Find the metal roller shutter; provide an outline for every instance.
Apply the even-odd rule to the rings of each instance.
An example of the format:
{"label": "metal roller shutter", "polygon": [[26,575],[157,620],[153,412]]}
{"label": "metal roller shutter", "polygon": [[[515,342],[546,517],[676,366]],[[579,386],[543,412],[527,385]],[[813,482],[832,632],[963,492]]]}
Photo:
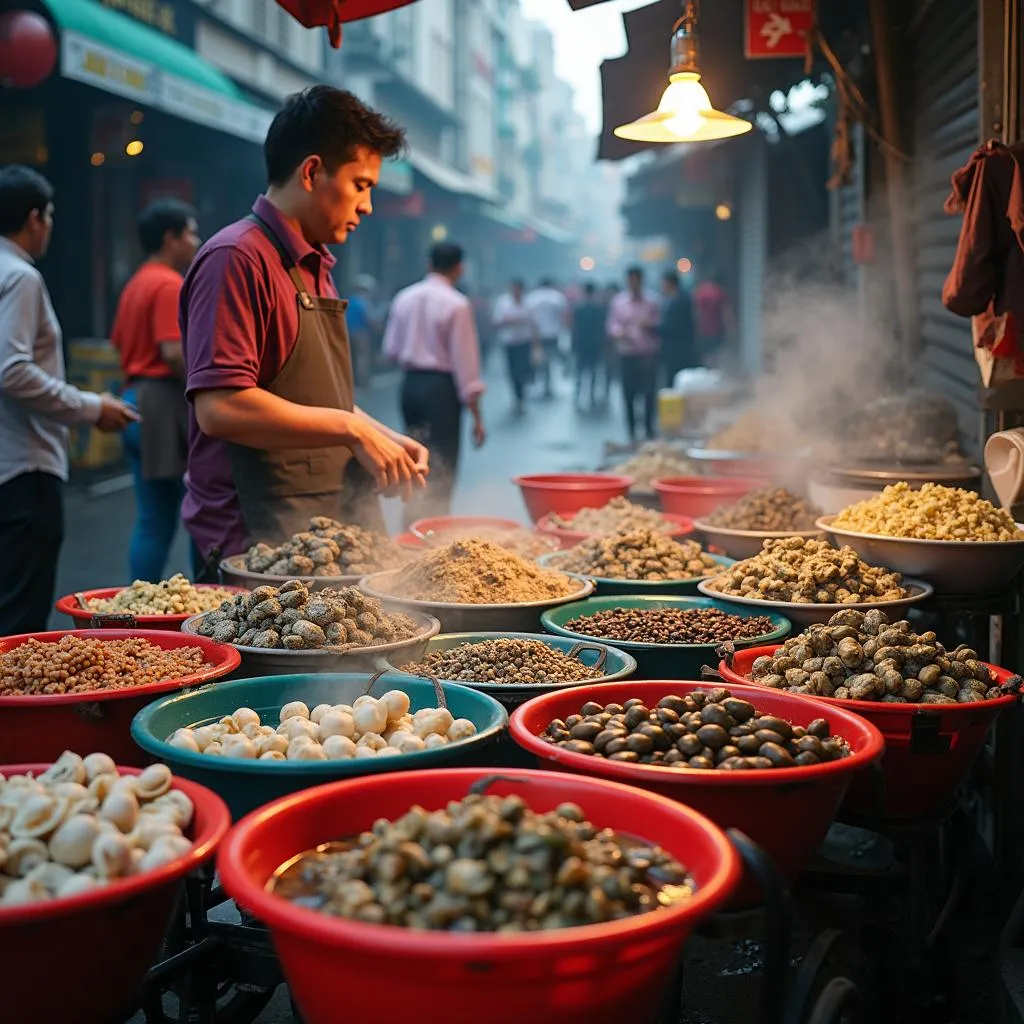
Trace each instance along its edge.
{"label": "metal roller shutter", "polygon": [[957,408],[965,446],[976,450],[980,439],[979,375],[973,356],[969,321],[946,312],[941,301],[942,285],[953,261],[961,220],[942,211],[951,173],[966,162],[979,142],[979,74],[977,5],[959,0],[937,0],[930,7],[913,39],[914,133],[913,217],[916,252],[916,286],[920,339],[920,362],[925,386],[948,397]]}
{"label": "metal roller shutter", "polygon": [[861,278],[861,268],[855,263],[853,253],[853,232],[856,227],[865,222],[865,202],[866,190],[863,127],[855,123],[851,128],[851,140],[852,158],[848,182],[832,192],[833,211],[832,215],[833,237],[838,257],[839,267],[844,283],[853,289],[859,289]]}

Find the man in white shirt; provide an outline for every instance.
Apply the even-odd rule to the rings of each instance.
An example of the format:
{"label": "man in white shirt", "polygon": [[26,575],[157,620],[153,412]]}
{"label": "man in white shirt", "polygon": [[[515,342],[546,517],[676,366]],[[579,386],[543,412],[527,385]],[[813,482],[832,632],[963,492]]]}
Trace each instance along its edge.
{"label": "man in white shirt", "polygon": [[0,551],[0,636],[45,630],[52,604],[59,550],[63,539],[63,484],[68,478],[68,426],[93,426],[105,431],[121,430],[138,415],[115,397],[84,392],[66,383],[60,328],[42,278],[34,264],[47,250],[53,224],[53,189],[48,180],[29,168],[14,165],[0,169]]}
{"label": "man in white shirt", "polygon": [[498,341],[505,350],[509,379],[512,387],[514,399],[513,411],[515,415],[522,415],[524,411],[525,390],[532,377],[534,351],[539,345],[539,336],[535,319],[524,298],[524,283],[519,279],[510,282],[509,292],[496,299],[492,317]]}
{"label": "man in white shirt", "polygon": [[546,278],[527,296],[527,305],[534,317],[540,338],[543,360],[544,397],[548,398],[552,397],[552,364],[559,359],[559,347],[561,335],[570,324],[570,305],[567,299],[555,286],[551,279]]}
{"label": "man in white shirt", "polygon": [[459,245],[440,243],[430,251],[430,271],[423,280],[399,292],[391,303],[383,343],[383,354],[405,370],[401,393],[401,402],[406,431],[430,449],[432,472],[427,494],[406,504],[406,525],[423,515],[448,515],[456,477],[461,437],[462,407],[469,409],[473,422],[474,446],[482,446],[486,437],[479,401],[486,388],[481,379],[479,344],[471,301],[454,287],[463,274],[463,251]]}

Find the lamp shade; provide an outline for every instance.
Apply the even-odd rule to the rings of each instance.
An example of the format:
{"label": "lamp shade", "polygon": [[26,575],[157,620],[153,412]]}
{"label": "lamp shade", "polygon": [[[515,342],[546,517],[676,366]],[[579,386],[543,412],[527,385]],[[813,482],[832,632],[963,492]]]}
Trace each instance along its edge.
{"label": "lamp shade", "polygon": [[682,72],[672,74],[656,111],[645,115],[627,124],[615,128],[614,133],[617,137],[632,141],[651,143],[666,143],[710,141],[742,135],[752,129],[752,122],[715,110],[697,72]]}

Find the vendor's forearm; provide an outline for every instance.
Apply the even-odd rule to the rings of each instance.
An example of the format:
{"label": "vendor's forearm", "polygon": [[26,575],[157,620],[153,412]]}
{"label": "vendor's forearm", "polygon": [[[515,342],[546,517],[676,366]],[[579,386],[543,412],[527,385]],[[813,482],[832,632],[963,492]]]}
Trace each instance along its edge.
{"label": "vendor's forearm", "polygon": [[295,404],[259,387],[236,390],[209,390],[196,392],[194,399],[196,417],[201,430],[208,436],[263,450],[281,450],[340,446],[347,446],[354,440],[353,421],[356,414],[340,410]]}

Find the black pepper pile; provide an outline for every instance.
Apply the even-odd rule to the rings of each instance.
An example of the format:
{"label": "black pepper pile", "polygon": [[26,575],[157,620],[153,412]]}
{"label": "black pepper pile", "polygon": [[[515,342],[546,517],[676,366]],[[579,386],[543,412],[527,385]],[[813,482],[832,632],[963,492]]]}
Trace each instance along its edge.
{"label": "black pepper pile", "polygon": [[412,674],[431,675],[444,680],[517,685],[555,684],[587,681],[596,678],[601,673],[542,641],[516,638],[500,638],[473,643],[466,643],[447,650],[429,652],[420,662],[404,666],[403,671]]}
{"label": "black pepper pile", "polygon": [[604,705],[592,701],[583,704],[578,714],[551,721],[540,738],[574,753],[604,758],[611,761],[706,770],[739,770],[792,768],[814,765],[850,756],[851,751],[844,738],[831,736],[829,721],[819,718],[802,727],[780,717],[760,714],[753,703],[733,696],[725,687],[663,697],[652,710],[640,698]]}
{"label": "black pepper pile", "polygon": [[616,608],[578,617],[565,623],[565,628],[581,635],[630,642],[672,645],[700,645],[759,638],[774,631],[775,623],[767,616],[746,617],[723,612],[715,608],[679,608],[670,606],[647,608]]}

